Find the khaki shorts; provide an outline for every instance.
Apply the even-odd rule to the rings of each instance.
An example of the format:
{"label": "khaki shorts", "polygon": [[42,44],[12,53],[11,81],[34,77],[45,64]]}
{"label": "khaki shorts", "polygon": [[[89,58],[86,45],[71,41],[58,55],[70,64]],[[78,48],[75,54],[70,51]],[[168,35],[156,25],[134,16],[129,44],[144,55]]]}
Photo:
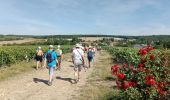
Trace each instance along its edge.
{"label": "khaki shorts", "polygon": [[83,65],[81,60],[74,60],[74,70],[77,71],[81,71],[81,69],[82,65]]}
{"label": "khaki shorts", "polygon": [[74,71],[81,71],[83,65],[81,64],[77,65],[74,65]]}

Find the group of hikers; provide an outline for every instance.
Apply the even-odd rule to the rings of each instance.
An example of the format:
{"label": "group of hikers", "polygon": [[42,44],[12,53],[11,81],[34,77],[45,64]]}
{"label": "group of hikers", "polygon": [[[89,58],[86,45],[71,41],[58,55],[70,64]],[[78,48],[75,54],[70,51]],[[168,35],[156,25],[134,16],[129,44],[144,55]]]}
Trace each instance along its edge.
{"label": "group of hikers", "polygon": [[[56,51],[53,45],[50,45],[49,48],[49,50],[45,53],[44,54],[41,47],[38,47],[35,55],[34,58],[37,62],[36,68],[38,71],[40,65],[42,69],[43,68],[46,67],[49,71],[49,78],[48,85],[51,86],[55,76],[54,73],[55,70],[60,70],[61,68],[62,54],[63,56],[62,48],[61,50],[60,45],[58,45]],[[87,47],[83,47],[81,44],[77,44],[73,47],[72,52],[72,56],[71,56],[73,64],[74,64],[74,79],[76,83],[79,81],[80,81],[80,72],[83,66],[84,68],[90,68],[91,67],[91,63],[94,59],[96,49],[95,48],[94,46],[92,49],[92,46]],[[88,67],[85,64],[86,60],[85,56],[85,52],[87,55],[88,63]],[[44,60],[44,64],[42,63]]]}

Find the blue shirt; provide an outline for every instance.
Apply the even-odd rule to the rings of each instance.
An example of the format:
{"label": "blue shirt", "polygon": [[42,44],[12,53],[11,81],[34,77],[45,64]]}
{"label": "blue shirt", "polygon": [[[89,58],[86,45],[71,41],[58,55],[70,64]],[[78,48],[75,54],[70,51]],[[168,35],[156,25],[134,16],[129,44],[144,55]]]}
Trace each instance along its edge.
{"label": "blue shirt", "polygon": [[53,53],[51,54],[52,58],[52,62],[49,63],[47,62],[48,67],[55,67],[56,66],[56,62],[57,56],[55,51],[50,50],[49,49],[45,55],[45,59],[48,52],[49,53]]}

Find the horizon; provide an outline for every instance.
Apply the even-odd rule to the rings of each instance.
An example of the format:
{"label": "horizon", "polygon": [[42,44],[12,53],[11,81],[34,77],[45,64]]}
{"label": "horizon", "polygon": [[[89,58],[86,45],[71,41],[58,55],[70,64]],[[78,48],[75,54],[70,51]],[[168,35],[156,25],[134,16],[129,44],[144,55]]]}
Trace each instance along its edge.
{"label": "horizon", "polygon": [[17,35],[62,35],[97,35],[104,35],[137,36],[164,35],[170,35],[170,20],[168,19],[170,16],[170,1],[168,0],[154,1],[156,0],[125,0],[127,1],[121,0],[108,0],[104,1],[102,0],[68,0],[70,1],[64,0],[31,0],[27,1],[19,0],[1,0],[0,9],[0,34],[3,35],[10,35],[8,34]]}

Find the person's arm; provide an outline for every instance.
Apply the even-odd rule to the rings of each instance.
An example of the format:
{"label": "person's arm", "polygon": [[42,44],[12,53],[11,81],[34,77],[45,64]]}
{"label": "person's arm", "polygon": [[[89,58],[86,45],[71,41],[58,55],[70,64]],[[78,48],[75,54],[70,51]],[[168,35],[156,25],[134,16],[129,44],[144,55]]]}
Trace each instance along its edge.
{"label": "person's arm", "polygon": [[82,58],[82,62],[84,66],[85,62],[84,57],[84,52],[83,49],[81,53],[83,54],[81,54]]}
{"label": "person's arm", "polygon": [[74,65],[74,54],[72,52],[72,61]]}
{"label": "person's arm", "polygon": [[42,67],[47,67],[47,64],[46,61],[47,63],[46,58],[46,52],[44,55],[44,66]]}

